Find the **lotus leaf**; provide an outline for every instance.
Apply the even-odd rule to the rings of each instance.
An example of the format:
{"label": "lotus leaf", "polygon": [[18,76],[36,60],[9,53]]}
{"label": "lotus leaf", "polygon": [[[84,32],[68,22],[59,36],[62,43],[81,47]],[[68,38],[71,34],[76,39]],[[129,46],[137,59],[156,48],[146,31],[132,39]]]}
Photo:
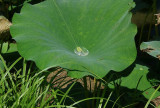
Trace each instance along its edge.
{"label": "lotus leaf", "polygon": [[13,18],[13,26],[11,26],[11,33],[12,37],[16,40],[19,53],[28,60],[33,60],[40,69],[46,69],[46,68],[59,66],[73,71],[69,71],[69,75],[77,78],[82,77],[86,75],[90,75],[100,77],[104,77],[110,70],[114,70],[118,72],[123,70],[133,63],[136,57],[136,50],[135,46],[134,37],[137,31],[136,26],[131,23],[131,18],[132,14],[130,12],[134,5],[133,0],[48,0],[35,5],[25,4],[22,9],[20,14],[15,14]]}
{"label": "lotus leaf", "polygon": [[[152,86],[147,77],[147,75],[149,72],[149,68],[145,66],[138,64],[137,63],[133,70],[129,75],[122,77],[116,80],[115,82],[122,82],[120,83],[121,87],[126,87],[130,89],[135,89],[135,88],[143,94],[145,98],[149,99],[154,91],[155,91],[155,88]],[[153,98],[155,98],[159,96],[160,94],[160,92],[158,91],[157,91]],[[112,88],[114,88],[114,86],[110,84],[109,86]]]}

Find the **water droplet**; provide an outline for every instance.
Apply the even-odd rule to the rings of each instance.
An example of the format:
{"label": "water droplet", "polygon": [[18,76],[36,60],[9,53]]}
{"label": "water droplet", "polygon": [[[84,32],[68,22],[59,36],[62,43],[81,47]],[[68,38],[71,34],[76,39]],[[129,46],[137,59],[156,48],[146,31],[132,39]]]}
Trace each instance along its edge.
{"label": "water droplet", "polygon": [[140,68],[140,70],[143,70],[143,68]]}
{"label": "water droplet", "polygon": [[82,56],[86,56],[90,53],[89,52],[86,48],[82,47],[76,47],[76,49],[74,51],[77,55]]}

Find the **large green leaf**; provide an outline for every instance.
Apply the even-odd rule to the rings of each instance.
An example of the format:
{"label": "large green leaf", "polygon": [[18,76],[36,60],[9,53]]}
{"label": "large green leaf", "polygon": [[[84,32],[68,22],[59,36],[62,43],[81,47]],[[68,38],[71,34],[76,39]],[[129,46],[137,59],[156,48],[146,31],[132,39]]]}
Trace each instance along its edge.
{"label": "large green leaf", "polygon": [[72,70],[79,70],[69,72],[69,75],[73,77],[81,77],[85,75],[95,75],[102,77],[106,75],[110,70],[121,71],[127,67],[132,64],[136,57],[136,50],[134,41],[134,37],[136,33],[136,26],[131,24],[131,15],[130,10],[134,4],[132,0],[47,0],[47,1],[34,5],[26,4],[22,9],[20,14],[15,14],[13,18],[13,25],[11,28],[11,33],[14,39],[16,40],[20,54],[28,60],[32,60],[36,62],[37,66],[41,69],[58,66]]}
{"label": "large green leaf", "polygon": [[142,51],[146,52],[150,55],[159,59],[160,61],[160,41],[152,41],[150,42],[143,42],[140,47]]}

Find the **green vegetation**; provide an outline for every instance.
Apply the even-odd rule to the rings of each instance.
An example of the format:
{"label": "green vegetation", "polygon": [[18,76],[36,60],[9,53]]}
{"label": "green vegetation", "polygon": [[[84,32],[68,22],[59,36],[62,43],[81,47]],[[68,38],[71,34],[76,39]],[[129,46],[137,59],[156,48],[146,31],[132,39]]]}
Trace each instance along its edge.
{"label": "green vegetation", "polygon": [[[160,57],[159,28],[160,15],[157,12],[159,2],[157,0],[153,0],[137,2],[137,0],[98,0],[42,0],[1,0],[0,3],[0,25],[0,85],[0,107],[19,108],[33,108],[37,107],[42,108],[48,107],[55,108],[133,108],[143,107],[145,108],[152,107],[156,107],[156,103],[151,101],[160,95],[160,65]],[[144,20],[141,26],[133,21],[132,16],[139,11],[145,14]],[[151,19],[146,19],[151,15]],[[131,22],[131,18],[134,24]]]}

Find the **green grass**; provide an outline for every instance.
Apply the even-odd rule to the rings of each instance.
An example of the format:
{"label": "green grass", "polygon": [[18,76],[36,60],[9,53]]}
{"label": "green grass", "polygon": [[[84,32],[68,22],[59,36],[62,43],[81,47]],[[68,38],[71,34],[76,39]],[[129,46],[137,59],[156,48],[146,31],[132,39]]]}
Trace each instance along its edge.
{"label": "green grass", "polygon": [[14,69],[15,64],[21,60],[23,58],[21,57],[19,58],[10,66],[8,68],[2,56],[0,56],[1,59],[5,68],[5,71],[1,70],[1,75],[0,82],[2,86],[1,90],[0,103],[0,107],[9,107],[13,108],[24,107],[30,108],[38,106],[41,101],[42,105],[46,101],[43,99],[47,93],[49,89],[49,86],[46,86],[46,90],[44,91],[42,91],[42,83],[45,79],[44,80],[45,76],[39,76],[40,74],[44,72],[45,71],[40,71],[36,73],[32,76],[30,78],[30,71],[31,69],[26,70],[26,66],[25,59],[23,63],[23,68],[18,70]]}
{"label": "green grass", "polygon": [[[50,91],[50,86],[52,86],[52,84],[46,83],[47,84],[43,83],[46,82],[46,77],[44,73],[48,72],[46,70],[38,71],[31,71],[32,65],[32,63],[27,69],[27,64],[25,60],[23,60],[23,64],[21,69],[17,70],[14,66],[22,59],[22,57],[18,58],[12,65],[8,67],[5,61],[1,55],[0,54],[0,59],[1,59],[5,68],[6,69],[0,69],[0,82],[1,86],[0,91],[0,107],[6,107],[17,108],[21,107],[30,108],[40,107],[42,108],[48,106],[49,106],[51,100],[53,100],[52,98],[53,96],[56,100],[56,95],[57,95],[58,89],[56,90],[52,89],[52,91]],[[63,95],[59,103],[57,100],[53,101],[52,103],[57,105],[58,106],[62,106],[60,105],[64,100],[65,97],[66,99],[68,93],[70,89],[68,89],[68,90],[65,94],[61,94]],[[46,96],[50,95],[49,96],[49,97]]]}

